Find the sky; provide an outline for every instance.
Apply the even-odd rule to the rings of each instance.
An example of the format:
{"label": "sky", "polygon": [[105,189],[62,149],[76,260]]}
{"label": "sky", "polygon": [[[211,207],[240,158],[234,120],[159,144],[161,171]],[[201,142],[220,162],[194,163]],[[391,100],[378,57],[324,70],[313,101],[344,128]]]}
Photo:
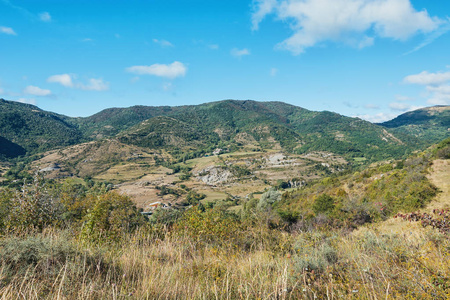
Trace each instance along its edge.
{"label": "sky", "polygon": [[316,111],[326,110],[375,122],[382,122],[410,110],[428,106],[450,104],[450,0],[154,0],[0,0],[0,98],[33,104],[43,109],[74,117],[85,117],[111,107],[127,107],[135,105],[163,106],[192,105],[227,99],[270,101],[281,101]]}

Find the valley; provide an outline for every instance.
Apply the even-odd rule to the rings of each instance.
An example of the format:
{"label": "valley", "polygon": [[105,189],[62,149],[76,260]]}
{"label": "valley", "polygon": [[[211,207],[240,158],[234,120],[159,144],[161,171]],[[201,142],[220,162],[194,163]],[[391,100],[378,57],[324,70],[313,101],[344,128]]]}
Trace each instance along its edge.
{"label": "valley", "polygon": [[[54,298],[63,292],[66,298],[157,298],[201,298],[326,299],[331,294],[333,299],[362,299],[397,298],[444,299],[450,293],[448,256],[450,227],[446,224],[449,213],[450,143],[447,114],[450,107],[433,107],[412,112],[384,126],[328,112],[313,112],[277,102],[235,101],[228,100],[194,106],[178,107],[137,107],[107,110],[90,117],[73,119],[41,111],[36,107],[11,104],[15,115],[21,108],[28,117],[24,122],[12,124],[3,131],[0,166],[0,250],[1,276],[0,295],[13,299],[17,294],[38,295]],[[4,121],[12,116],[4,109],[0,114]],[[67,134],[77,138],[66,141]],[[419,220],[424,217],[432,226]],[[49,126],[50,119],[59,123]],[[31,279],[25,282],[23,273]]]}
{"label": "valley", "polygon": [[[0,174],[7,174],[8,168],[18,164],[3,180],[5,185],[37,173],[47,179],[61,182],[69,178],[75,178],[83,182],[101,182],[133,198],[138,207],[147,211],[151,203],[158,202],[182,206],[187,204],[186,197],[191,191],[203,196],[202,203],[222,201],[231,201],[241,208],[244,201],[250,197],[258,197],[272,186],[288,190],[307,186],[324,178],[353,170],[363,169],[371,164],[405,158],[413,152],[421,149],[448,136],[449,107],[439,106],[410,112],[386,123],[377,125],[358,119],[346,117],[330,112],[314,112],[280,102],[266,102],[226,100],[194,106],[166,107],[151,107],[139,106],[107,109],[87,118],[71,118],[43,111],[34,106],[1,100],[0,121],[6,124],[0,137],[4,142],[1,152],[5,154]],[[27,117],[6,123],[19,114]],[[21,152],[13,147],[21,147],[27,154]],[[75,138],[66,138],[69,132]]]}

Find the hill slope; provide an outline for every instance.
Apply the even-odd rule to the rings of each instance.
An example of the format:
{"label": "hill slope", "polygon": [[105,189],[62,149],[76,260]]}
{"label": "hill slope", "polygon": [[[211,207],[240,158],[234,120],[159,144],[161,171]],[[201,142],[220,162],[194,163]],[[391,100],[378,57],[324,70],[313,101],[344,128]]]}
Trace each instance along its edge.
{"label": "hill slope", "polygon": [[61,146],[65,146],[79,143],[82,139],[82,133],[78,130],[77,126],[72,123],[71,118],[42,110],[36,106],[0,99],[0,144],[1,148],[0,153],[9,157],[13,157],[25,154],[25,152],[30,153],[46,150]]}
{"label": "hill slope", "polygon": [[[412,146],[382,127],[360,119],[347,117],[331,112],[315,112],[280,102],[265,102],[227,100],[194,106],[186,106],[169,108],[162,112],[162,115],[151,118],[118,135],[122,142],[148,147],[164,148],[165,147],[192,150],[224,145],[239,146],[242,134],[246,135],[248,140],[254,141],[257,147],[269,149],[280,147],[288,152],[303,153],[310,151],[327,151],[357,157],[365,157],[371,159],[382,159],[392,157],[398,157],[404,154],[406,150],[411,150]],[[125,110],[122,115],[127,115]]]}
{"label": "hill slope", "polygon": [[414,136],[429,143],[435,143],[438,141],[450,136],[450,106],[434,106],[420,109],[405,113],[389,121],[379,124],[385,127],[391,129],[394,133],[399,134],[403,133]]}

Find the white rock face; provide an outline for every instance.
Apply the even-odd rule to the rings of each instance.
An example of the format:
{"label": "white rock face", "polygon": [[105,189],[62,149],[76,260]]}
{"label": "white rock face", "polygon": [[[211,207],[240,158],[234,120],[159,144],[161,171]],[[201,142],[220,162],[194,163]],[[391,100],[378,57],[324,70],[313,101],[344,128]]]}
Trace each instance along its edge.
{"label": "white rock face", "polygon": [[232,177],[232,173],[228,170],[221,167],[213,166],[211,166],[204,169],[203,169],[195,175],[197,179],[198,180],[203,182],[208,185],[213,185],[222,184],[228,181]]}

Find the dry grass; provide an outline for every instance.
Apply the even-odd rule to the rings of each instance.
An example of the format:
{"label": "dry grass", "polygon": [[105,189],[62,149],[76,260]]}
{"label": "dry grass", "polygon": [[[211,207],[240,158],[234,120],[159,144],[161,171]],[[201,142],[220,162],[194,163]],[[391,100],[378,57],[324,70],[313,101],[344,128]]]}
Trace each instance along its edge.
{"label": "dry grass", "polygon": [[440,192],[436,198],[427,208],[431,211],[434,209],[450,209],[450,160],[442,160],[441,159],[433,161],[432,169],[428,177],[431,182],[439,188]]}
{"label": "dry grass", "polygon": [[[102,248],[82,245],[73,240],[75,254],[70,254],[64,264],[52,263],[44,259],[20,272],[11,273],[11,266],[4,262],[0,267],[0,295],[2,299],[448,299],[450,292],[447,277],[450,273],[449,254],[450,241],[432,230],[421,232],[414,239],[401,232],[394,234],[379,233],[377,229],[365,229],[357,235],[330,233],[301,233],[289,235],[273,232],[251,250],[246,250],[238,245],[219,247],[212,244],[198,244],[192,239],[167,232],[157,234],[141,233],[131,236],[121,244]],[[308,255],[314,256],[313,252],[301,252],[314,244],[325,242],[336,252],[337,261],[323,265],[321,269],[309,270],[299,267]],[[54,243],[63,238],[58,232],[50,232],[44,235]],[[281,247],[300,240],[304,241],[299,249]]]}

